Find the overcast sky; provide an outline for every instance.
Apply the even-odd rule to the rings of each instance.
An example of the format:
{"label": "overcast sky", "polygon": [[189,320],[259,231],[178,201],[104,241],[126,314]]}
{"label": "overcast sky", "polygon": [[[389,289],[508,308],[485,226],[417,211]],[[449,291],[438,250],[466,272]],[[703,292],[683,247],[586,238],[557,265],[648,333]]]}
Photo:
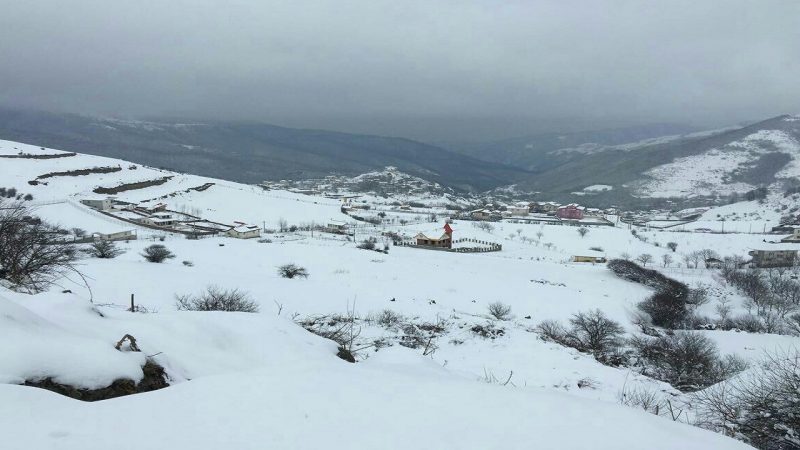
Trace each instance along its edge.
{"label": "overcast sky", "polygon": [[716,126],[800,111],[800,0],[704,1],[581,1],[305,0],[276,1],[140,0],[0,0],[0,104],[121,117],[162,116],[257,120],[284,125],[406,136],[431,140],[493,138],[568,127],[590,128],[649,122],[674,122]]}

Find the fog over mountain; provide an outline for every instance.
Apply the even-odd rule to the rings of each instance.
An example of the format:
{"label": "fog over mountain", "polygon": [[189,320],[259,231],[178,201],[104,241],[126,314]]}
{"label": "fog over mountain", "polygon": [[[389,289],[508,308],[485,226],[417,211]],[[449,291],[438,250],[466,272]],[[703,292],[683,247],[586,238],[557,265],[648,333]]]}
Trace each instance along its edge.
{"label": "fog over mountain", "polygon": [[117,2],[81,0],[65,6],[54,0],[31,2],[1,0],[0,5],[0,105],[128,118],[175,117],[221,120],[252,120],[287,126],[406,137],[425,141],[501,139],[534,133],[589,130],[655,123],[678,123],[707,128],[800,111],[796,74],[800,71],[800,3],[790,0],[707,2],[681,1],[642,3],[623,1],[572,2],[554,1],[439,1],[249,1],[219,2],[196,0]]}

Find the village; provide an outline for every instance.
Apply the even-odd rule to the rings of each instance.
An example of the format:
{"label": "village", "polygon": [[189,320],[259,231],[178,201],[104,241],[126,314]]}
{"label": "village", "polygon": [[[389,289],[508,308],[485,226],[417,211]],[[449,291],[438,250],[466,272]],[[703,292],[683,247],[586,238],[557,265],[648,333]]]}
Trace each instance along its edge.
{"label": "village", "polygon": [[[320,238],[324,234],[339,235],[349,240],[366,239],[409,248],[465,253],[502,252],[503,246],[502,239],[490,239],[465,232],[455,238],[453,224],[458,223],[473,223],[473,227],[491,231],[492,223],[527,225],[576,227],[583,234],[593,227],[626,227],[632,230],[663,230],[670,227],[659,227],[640,219],[644,216],[621,215],[615,208],[603,209],[587,207],[573,203],[562,205],[556,202],[516,202],[512,204],[488,204],[482,208],[459,210],[430,206],[417,202],[386,204],[371,204],[366,202],[375,199],[367,195],[349,192],[322,196],[341,202],[342,218],[332,218],[324,224],[279,225],[277,229],[239,221],[224,223],[205,219],[195,214],[169,209],[166,203],[138,204],[111,197],[80,200],[81,204],[105,216],[146,229],[185,236],[188,240],[214,236],[225,236],[238,239],[259,239],[265,234],[304,230]],[[792,267],[798,263],[797,250],[764,248],[747,251],[749,258],[737,257],[737,264],[761,268]],[[107,233],[92,233],[86,240],[128,241],[137,239],[136,229]],[[581,253],[569,256],[569,262],[600,264],[610,260],[607,254]],[[774,243],[800,243],[800,227],[788,229],[779,226],[777,233],[792,232]],[[681,213],[680,224],[686,224],[700,217],[705,210],[695,209]],[[715,256],[702,260],[705,267],[720,267],[724,262]],[[434,228],[439,221],[445,225]],[[408,233],[415,228],[420,231]],[[700,228],[694,232],[705,232]]]}

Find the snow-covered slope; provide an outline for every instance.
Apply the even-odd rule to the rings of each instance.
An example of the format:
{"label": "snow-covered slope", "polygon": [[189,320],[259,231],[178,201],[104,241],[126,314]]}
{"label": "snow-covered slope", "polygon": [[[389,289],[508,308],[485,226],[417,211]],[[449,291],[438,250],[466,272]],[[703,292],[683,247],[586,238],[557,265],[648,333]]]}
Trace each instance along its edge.
{"label": "snow-covered slope", "polygon": [[[212,313],[162,313],[145,315],[117,312],[103,318],[68,296],[65,302],[34,298],[35,307],[50,316],[66,318],[59,326],[0,296],[3,321],[0,373],[16,370],[13,361],[61,373],[60,381],[79,380],[78,385],[91,387],[104,376],[131,376],[118,359],[131,359],[142,353],[119,353],[107,343],[125,331],[139,336],[144,353],[158,353],[157,359],[173,372],[188,369],[194,376],[192,381],[180,382],[165,390],[86,405],[43,390],[0,384],[0,430],[10,448],[47,449],[168,448],[172,449],[281,448],[301,449],[446,448],[468,449],[513,448],[609,449],[636,448],[646,442],[649,448],[664,449],[747,448],[735,441],[682,424],[669,422],[648,414],[609,403],[579,399],[564,393],[488,385],[454,372],[429,359],[398,349],[385,350],[361,365],[350,365],[333,356],[333,344],[310,334],[285,319],[268,314]],[[66,324],[82,331],[70,333],[62,328]]]}
{"label": "snow-covered slope", "polygon": [[[132,226],[86,208],[78,200],[99,197],[94,188],[171,177],[163,184],[120,192],[118,199],[151,205],[160,202],[220,223],[239,220],[275,228],[281,220],[293,225],[347,221],[354,229],[355,237],[301,230],[269,235],[271,242],[215,237],[196,240],[143,229],[136,240],[117,244],[126,253],[114,259],[82,258],[80,268],[91,290],[78,279],[62,279],[49,291],[31,295],[0,288],[0,384],[0,430],[18,449],[169,448],[179,449],[254,448],[437,448],[472,449],[503,448],[745,448],[736,441],[620,405],[618,398],[624,386],[641,385],[672,395],[672,387],[627,370],[603,365],[590,356],[543,340],[533,328],[544,319],[567,320],[573,313],[598,308],[632,332],[630,314],[650,290],[612,276],[604,266],[569,262],[572,255],[652,254],[656,260],[668,252],[665,242],[677,241],[679,254],[711,246],[723,254],[743,254],[762,245],[763,236],[640,231],[641,240],[622,227],[594,227],[582,238],[573,227],[500,222],[490,231],[461,220],[454,222],[455,236],[503,244],[502,252],[470,254],[433,251],[397,246],[384,253],[357,249],[354,242],[373,236],[382,243],[388,231],[407,236],[440,231],[442,223],[425,219],[366,226],[341,213],[339,200],[261,188],[134,165],[128,162],[79,154],[53,159],[0,158],[0,178],[6,186],[31,195],[38,215],[64,226],[111,233]],[[120,378],[140,379],[142,354],[115,351],[113,346],[125,333],[135,336],[143,352],[164,367],[174,385],[160,391],[86,404],[16,383],[48,377],[79,387],[97,388]],[[198,293],[208,285],[245,290],[260,308],[258,314],[176,311],[175,295]],[[336,357],[337,345],[303,330],[297,323],[307,318],[354,314],[360,327],[358,363],[349,364]],[[376,318],[389,309],[415,328],[440,326],[433,353],[403,345],[406,330],[378,325]],[[766,335],[753,339],[708,331],[726,352],[751,356],[775,345],[797,342],[796,338]],[[178,257],[159,265],[144,261],[139,252],[155,242],[165,245]],[[689,282],[714,283],[712,272],[672,266],[662,270]],[[56,155],[58,151],[2,141],[0,154]],[[45,183],[27,184],[43,174],[96,167],[120,167],[115,172],[41,178]],[[285,279],[276,274],[276,267],[292,262],[308,269],[308,279]],[[487,305],[499,301],[511,306],[513,318],[498,321],[487,315]],[[126,312],[131,293],[145,313]],[[423,211],[402,213],[409,217],[428,216]],[[190,188],[215,183],[203,191]]]}
{"label": "snow-covered slope", "polygon": [[[774,168],[774,178],[771,182],[778,182],[783,179],[800,178],[800,143],[794,134],[786,130],[772,129],[765,129],[754,132],[741,139],[696,155],[688,156],[654,168],[644,174],[650,179],[638,187],[641,195],[655,197],[687,197],[699,195],[742,193],[757,188],[759,184],[747,179],[743,176],[747,171],[756,170],[759,160],[769,155],[781,154],[786,156],[786,161],[781,161],[781,167]],[[799,117],[786,117],[784,121],[791,124],[800,122]]]}

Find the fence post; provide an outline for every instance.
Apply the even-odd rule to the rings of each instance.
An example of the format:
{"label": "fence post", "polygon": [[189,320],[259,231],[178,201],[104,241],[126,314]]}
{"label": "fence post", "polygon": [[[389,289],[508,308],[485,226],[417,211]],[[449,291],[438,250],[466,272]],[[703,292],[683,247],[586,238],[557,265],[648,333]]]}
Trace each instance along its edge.
{"label": "fence post", "polygon": [[135,312],[134,294],[132,292],[130,299],[130,310],[131,312]]}

